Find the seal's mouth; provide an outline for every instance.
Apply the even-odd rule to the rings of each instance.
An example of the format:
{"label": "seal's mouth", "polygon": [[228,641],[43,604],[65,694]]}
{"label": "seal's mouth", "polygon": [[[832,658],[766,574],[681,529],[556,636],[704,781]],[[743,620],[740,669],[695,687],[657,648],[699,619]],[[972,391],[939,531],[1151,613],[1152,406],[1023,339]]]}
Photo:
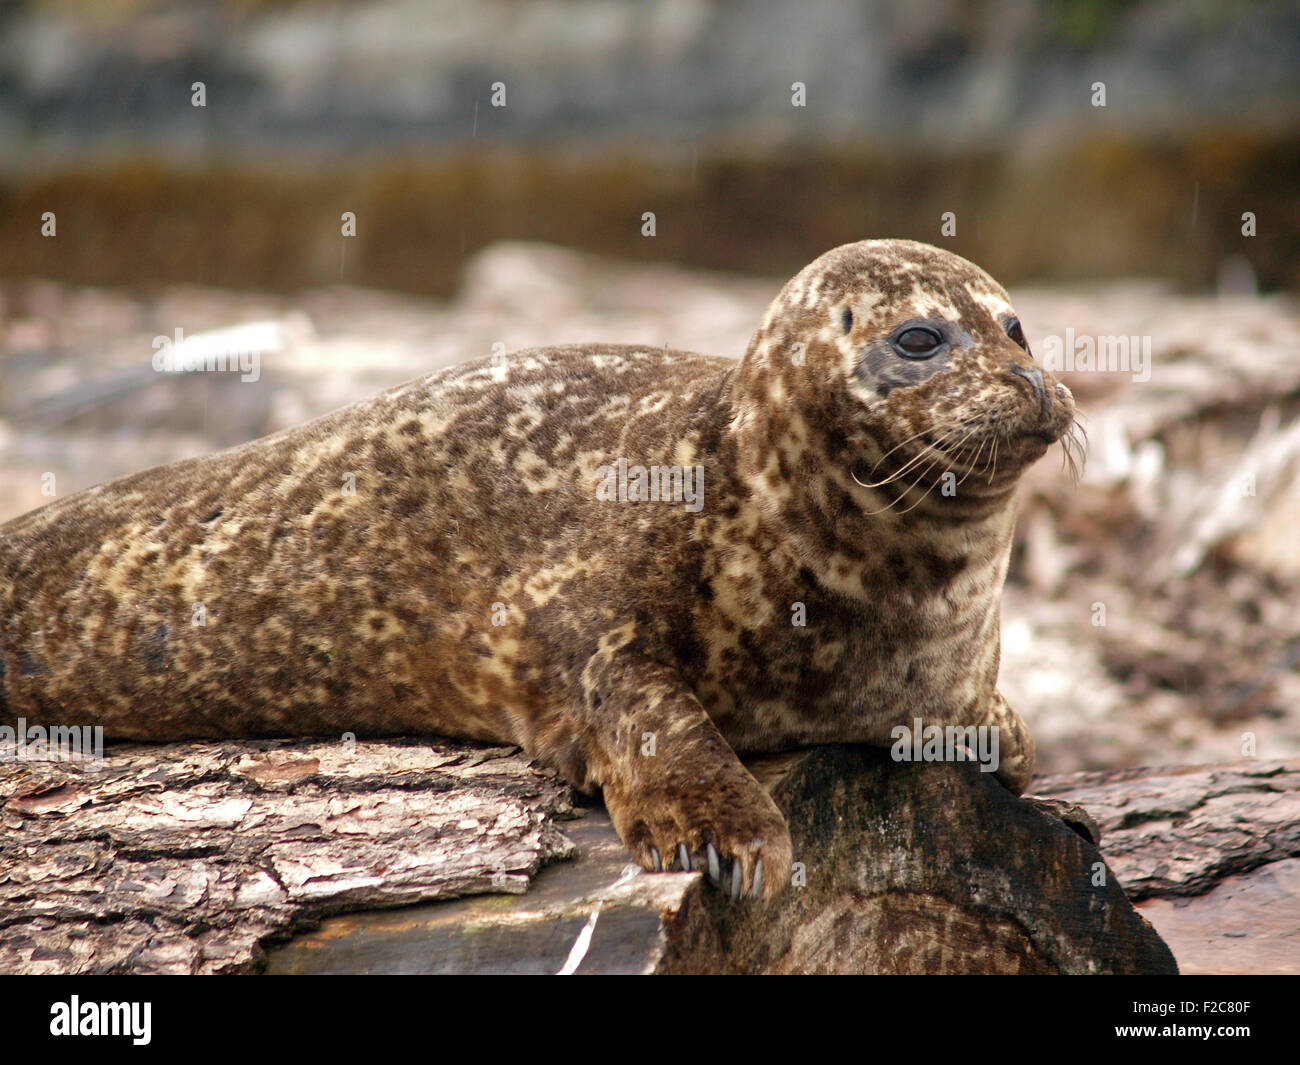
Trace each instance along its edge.
{"label": "seal's mouth", "polygon": [[[1004,494],[1030,465],[1042,458],[1053,445],[1061,444],[1064,462],[1077,483],[1084,459],[1085,440],[1069,389],[1033,364],[1006,363],[978,389],[955,390],[936,373],[925,385],[895,390],[894,405],[874,425],[872,454],[851,456],[850,476],[858,485],[876,491],[884,509],[905,513],[931,494],[972,498]],[[901,436],[897,433],[900,422],[914,430]]]}
{"label": "seal's mouth", "polygon": [[1064,463],[1078,482],[1085,455],[1085,437],[1067,392],[1060,403],[1050,405],[1045,418],[1041,410],[1029,412],[1022,406],[1010,412],[987,412],[945,424],[928,427],[884,450],[874,462],[850,464],[850,475],[859,486],[880,491],[889,501],[885,508],[905,511],[918,503],[902,502],[917,490],[927,494],[947,479],[950,494],[977,496],[1003,491],[1056,443],[1061,443]]}

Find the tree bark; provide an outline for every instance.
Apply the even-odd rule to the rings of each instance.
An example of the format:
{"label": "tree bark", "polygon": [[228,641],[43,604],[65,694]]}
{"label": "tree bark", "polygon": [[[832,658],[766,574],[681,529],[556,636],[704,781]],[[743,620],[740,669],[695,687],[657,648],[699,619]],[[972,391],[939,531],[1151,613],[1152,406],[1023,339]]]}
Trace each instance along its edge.
{"label": "tree bark", "polygon": [[38,973],[200,973],[250,971],[261,956],[260,944],[342,911],[395,906],[485,892],[523,892],[539,868],[574,851],[555,823],[571,809],[567,788],[506,748],[478,748],[450,743],[275,743],[188,744],[110,748],[100,768],[68,763],[0,762],[0,971]]}
{"label": "tree bark", "polygon": [[1173,955],[1127,898],[1207,897],[1222,880],[1268,867],[1275,878],[1300,851],[1300,764],[1250,762],[1229,766],[1080,774],[1042,779],[1035,799],[1017,799],[972,763],[896,764],[885,752],[859,747],[823,747],[751,763],[787,815],[795,845],[796,880],[773,907],[727,901],[697,873],[645,874],[633,868],[598,802],[575,808],[569,788],[510,749],[441,742],[274,742],[116,746],[98,768],[76,763],[0,762],[0,972],[329,972],[1174,972]]}

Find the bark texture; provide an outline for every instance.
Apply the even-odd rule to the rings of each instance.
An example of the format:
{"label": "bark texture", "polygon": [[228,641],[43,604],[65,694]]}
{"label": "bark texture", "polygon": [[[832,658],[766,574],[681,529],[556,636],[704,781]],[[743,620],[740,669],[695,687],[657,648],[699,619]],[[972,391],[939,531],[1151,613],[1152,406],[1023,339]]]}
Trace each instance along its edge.
{"label": "bark texture", "polygon": [[[0,761],[0,971],[10,973],[153,972],[877,972],[1119,973],[1176,971],[1173,954],[1129,899],[1186,942],[1196,971],[1285,971],[1300,927],[1290,888],[1300,857],[1300,764],[1276,762],[1090,773],[1042,778],[1033,798],[1017,799],[971,763],[895,764],[882,750],[830,746],[751,763],[788,817],[795,846],[796,881],[775,905],[731,904],[698,873],[649,875],[632,868],[599,803],[574,808],[568,788],[511,750],[438,742],[216,743],[112,747],[101,766]],[[1232,963],[1214,937],[1247,952]]]}

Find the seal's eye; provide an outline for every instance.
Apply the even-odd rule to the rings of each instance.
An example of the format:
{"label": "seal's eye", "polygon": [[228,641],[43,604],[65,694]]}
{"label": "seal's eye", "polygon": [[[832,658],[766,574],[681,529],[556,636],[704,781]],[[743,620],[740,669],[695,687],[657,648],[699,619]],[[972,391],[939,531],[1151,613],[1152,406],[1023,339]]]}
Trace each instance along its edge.
{"label": "seal's eye", "polygon": [[846,335],[851,331],[853,323],[853,314],[851,308],[847,307],[842,311],[841,322],[843,331]]}
{"label": "seal's eye", "polygon": [[1028,351],[1027,343],[1022,330],[1021,324],[1017,318],[1012,318],[1005,324],[1005,330],[1009,338],[1023,349]]}
{"label": "seal's eye", "polygon": [[901,355],[908,358],[927,358],[934,354],[944,341],[934,329],[919,326],[906,329],[893,340],[894,345]]}

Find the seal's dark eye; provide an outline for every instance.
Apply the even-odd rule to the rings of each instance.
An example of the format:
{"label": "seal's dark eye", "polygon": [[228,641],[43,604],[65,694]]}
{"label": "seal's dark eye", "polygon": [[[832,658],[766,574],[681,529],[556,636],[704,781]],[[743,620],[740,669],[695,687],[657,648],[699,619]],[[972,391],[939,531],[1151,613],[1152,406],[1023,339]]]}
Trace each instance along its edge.
{"label": "seal's dark eye", "polygon": [[894,344],[899,353],[910,358],[926,358],[933,354],[943,343],[942,337],[934,330],[926,327],[913,327],[905,330],[895,338]]}
{"label": "seal's dark eye", "polygon": [[851,308],[846,307],[842,312],[841,321],[843,331],[846,335],[851,331],[853,323],[853,314]]}
{"label": "seal's dark eye", "polygon": [[1025,350],[1028,351],[1027,344],[1022,329],[1021,324],[1017,318],[1012,318],[1005,324],[1005,330],[1009,338]]}

